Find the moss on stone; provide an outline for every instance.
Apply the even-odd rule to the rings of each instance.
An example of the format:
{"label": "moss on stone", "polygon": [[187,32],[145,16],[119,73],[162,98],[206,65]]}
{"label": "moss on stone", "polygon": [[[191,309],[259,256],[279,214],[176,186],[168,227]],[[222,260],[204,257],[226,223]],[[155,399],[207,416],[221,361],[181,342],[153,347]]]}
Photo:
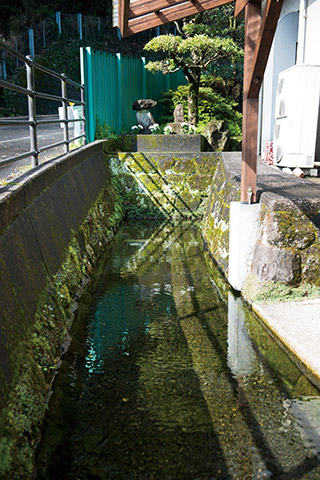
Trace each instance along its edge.
{"label": "moss on stone", "polygon": [[318,240],[316,243],[305,250],[301,254],[301,259],[302,277],[305,281],[310,283],[314,285],[320,289],[320,277],[319,273],[320,259],[320,245]]}
{"label": "moss on stone", "polygon": [[[212,172],[215,171],[217,164],[217,157],[213,155],[212,157],[194,154],[191,158],[185,154],[169,154],[159,155],[148,153],[134,153],[126,154],[120,153],[118,157],[117,173],[121,178],[125,173],[129,173],[140,187],[140,196],[149,196],[155,203],[158,208],[165,210],[168,216],[183,217],[193,216],[198,218],[202,218],[205,212],[205,206],[212,180]],[[130,190],[134,189],[131,180],[125,180],[126,185],[125,190],[128,191],[128,183]],[[124,171],[120,172],[119,163],[123,163]],[[141,202],[138,194],[134,203]],[[131,204],[133,199],[131,194]]]}
{"label": "moss on stone", "polygon": [[135,135],[120,135],[118,141],[119,146],[119,150],[123,152],[132,152],[136,151],[137,147],[137,136]]}
{"label": "moss on stone", "polygon": [[303,375],[301,375],[299,379],[294,388],[293,393],[295,397],[303,396],[318,397],[319,393],[319,391],[311,382],[308,378]]}
{"label": "moss on stone", "polygon": [[260,281],[252,272],[246,278],[242,292],[244,297],[250,302],[261,303],[270,303],[292,301],[304,301],[306,300],[320,297],[320,288],[317,286],[310,283],[304,282],[297,286],[292,286],[288,285],[284,282],[272,282]]}
{"label": "moss on stone", "polygon": [[316,235],[316,229],[309,219],[299,211],[292,210],[278,211],[269,211],[265,209],[263,217],[263,225],[268,242],[281,248],[286,248],[303,250],[311,245],[315,241]]}
{"label": "moss on stone", "polygon": [[320,243],[317,229],[307,215],[302,212],[297,208],[293,206],[287,210],[272,210],[266,205],[262,205],[260,220],[260,236],[259,240],[264,244],[274,246],[281,249],[289,251],[297,255],[301,258],[301,278],[298,280],[305,284],[312,284],[320,288],[320,283],[319,270],[318,266],[320,261]]}
{"label": "moss on stone", "polygon": [[15,344],[10,353],[14,370],[12,384],[6,407],[1,411],[0,422],[0,478],[27,479],[32,478],[34,454],[46,408],[47,397],[50,393],[50,386],[55,372],[59,364],[61,355],[70,341],[69,332],[73,317],[71,309],[73,298],[78,295],[85,276],[89,276],[97,259],[112,236],[122,217],[122,210],[117,203],[117,196],[114,188],[108,184],[101,192],[88,214],[78,233],[75,232],[66,252],[65,259],[59,271],[53,276],[47,279],[47,283],[39,299],[34,321],[24,332],[24,341]]}
{"label": "moss on stone", "polygon": [[228,271],[229,237],[229,221],[230,201],[240,201],[240,192],[238,186],[232,183],[228,178],[221,160],[217,165],[213,179],[212,186],[209,198],[206,214],[203,223],[203,234],[209,250],[219,265],[227,275]]}

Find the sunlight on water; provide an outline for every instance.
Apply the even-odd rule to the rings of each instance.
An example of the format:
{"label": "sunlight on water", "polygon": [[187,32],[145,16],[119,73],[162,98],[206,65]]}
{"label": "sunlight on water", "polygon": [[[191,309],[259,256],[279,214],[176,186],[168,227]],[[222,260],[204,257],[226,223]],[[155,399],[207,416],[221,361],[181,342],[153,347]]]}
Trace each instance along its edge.
{"label": "sunlight on water", "polygon": [[91,283],[79,306],[79,314],[74,326],[73,341],[56,380],[37,461],[38,479],[84,480],[88,479],[205,480],[320,479],[320,413],[319,392],[301,373],[287,356],[273,341],[239,298],[234,297],[221,275],[206,257],[197,228],[189,223],[156,225],[136,223],[122,227],[113,243],[112,252],[104,260],[101,277]]}

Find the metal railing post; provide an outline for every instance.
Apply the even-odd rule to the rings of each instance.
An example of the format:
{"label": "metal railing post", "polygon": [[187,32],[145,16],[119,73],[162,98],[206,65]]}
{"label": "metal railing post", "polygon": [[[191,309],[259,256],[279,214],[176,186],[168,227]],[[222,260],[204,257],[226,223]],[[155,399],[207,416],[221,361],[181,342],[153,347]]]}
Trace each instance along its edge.
{"label": "metal railing post", "polygon": [[37,143],[37,132],[36,109],[36,105],[34,91],[35,91],[34,78],[34,69],[31,56],[25,57],[31,62],[26,64],[27,89],[33,93],[28,94],[28,108],[29,120],[33,124],[29,125],[30,141],[30,151],[33,152],[31,156],[32,160],[32,167],[38,166],[39,162],[39,153]]}
{"label": "metal railing post", "polygon": [[28,29],[29,48],[30,55],[32,58],[33,59],[35,58],[35,54],[34,39],[34,33],[33,29]]}
{"label": "metal railing post", "polygon": [[67,85],[66,76],[63,72],[62,74],[61,85],[62,98],[63,116],[62,121],[63,119],[63,127],[64,149],[64,153],[68,153],[69,149],[69,140],[68,121],[68,117],[67,96]]}
{"label": "metal railing post", "polygon": [[58,28],[58,32],[61,36],[62,31],[61,22],[61,13],[62,12],[58,11],[56,13],[56,21]]}
{"label": "metal railing post", "polygon": [[[20,160],[30,158],[33,167],[37,166],[40,162],[39,157],[42,152],[62,146],[64,146],[64,154],[69,151],[70,142],[79,140],[81,138],[87,139],[85,133],[74,132],[74,136],[69,135],[68,126],[69,122],[68,115],[68,103],[76,104],[80,104],[82,107],[83,118],[76,118],[72,121],[81,128],[86,122],[84,109],[85,103],[85,74],[82,70],[82,84],[73,81],[63,74],[58,73],[42,65],[36,63],[31,56],[26,57],[10,47],[8,44],[0,40],[0,47],[6,53],[10,54],[25,65],[26,71],[27,85],[23,86],[12,83],[2,78],[0,78],[0,87],[8,89],[23,95],[28,99],[28,119],[18,117],[14,119],[5,117],[0,119],[0,126],[9,126],[13,128],[16,126],[29,126],[30,148],[22,153],[13,156],[0,159],[0,166],[12,164]],[[59,79],[62,84],[62,94],[58,95],[37,91],[35,83],[35,71],[40,71],[53,77]],[[38,125],[60,124],[60,122],[63,126],[63,139],[56,142],[42,146],[38,145],[39,138],[37,136]],[[60,119],[50,118],[37,119],[37,115],[36,108],[37,98],[58,102],[63,105],[59,110],[61,117]],[[81,101],[77,98],[68,98],[67,93],[67,85],[68,83],[81,90]],[[0,77],[3,73],[2,54],[0,51]]]}
{"label": "metal railing post", "polygon": [[80,40],[82,40],[83,36],[82,35],[82,15],[80,12],[78,15],[77,13],[77,17],[78,31]]}

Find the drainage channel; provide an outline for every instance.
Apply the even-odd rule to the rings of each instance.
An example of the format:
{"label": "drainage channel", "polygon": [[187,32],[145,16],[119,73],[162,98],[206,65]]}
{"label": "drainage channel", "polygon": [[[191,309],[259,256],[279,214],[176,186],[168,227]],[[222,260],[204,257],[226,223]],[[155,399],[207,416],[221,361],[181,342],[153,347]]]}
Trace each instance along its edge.
{"label": "drainage channel", "polygon": [[99,276],[90,283],[80,303],[72,334],[73,340],[55,381],[36,461],[37,479],[92,480],[96,479],[199,480],[228,479],[320,479],[320,393],[301,373],[265,331],[239,298],[234,297],[218,271],[208,263],[197,227],[189,222],[172,224],[136,223],[124,224],[117,234],[108,253],[99,267]]}

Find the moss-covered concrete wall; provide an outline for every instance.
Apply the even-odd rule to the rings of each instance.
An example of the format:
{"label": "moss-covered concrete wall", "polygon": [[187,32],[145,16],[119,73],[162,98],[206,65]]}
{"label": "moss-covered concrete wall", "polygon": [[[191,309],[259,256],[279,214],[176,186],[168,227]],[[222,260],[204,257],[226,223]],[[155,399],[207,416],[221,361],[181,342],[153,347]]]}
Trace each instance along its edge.
{"label": "moss-covered concrete wall", "polygon": [[205,153],[199,152],[182,153],[178,152],[167,153],[145,152],[134,152],[130,153],[119,153],[110,157],[110,161],[113,166],[113,171],[117,171],[118,175],[123,178],[128,177],[124,182],[129,185],[136,182],[140,187],[137,198],[131,200],[131,204],[151,201],[158,212],[162,212],[163,216],[182,218],[202,218],[205,212],[213,176],[219,160],[219,154],[209,152]]}
{"label": "moss-covered concrete wall", "polygon": [[61,355],[70,341],[69,331],[76,306],[75,300],[89,277],[96,261],[113,234],[122,217],[122,209],[110,175],[103,148],[108,149],[107,142],[96,142],[59,160],[48,162],[19,179],[17,184],[5,187],[0,193],[1,232],[0,237],[0,309],[1,313],[0,358],[0,478],[25,479],[32,477],[33,457],[54,373],[59,363]]}
{"label": "moss-covered concrete wall", "polygon": [[[309,297],[320,294],[320,242],[319,238],[320,216],[320,186],[307,179],[301,179],[272,168],[259,161],[257,176],[258,199],[262,206],[259,221],[258,235],[252,258],[251,270],[244,287],[244,295],[251,300],[268,296],[270,301],[278,293],[278,300],[287,296]],[[227,277],[228,275],[229,239],[229,217],[230,201],[240,201],[241,153],[221,153],[221,160],[216,168],[203,225],[203,235],[210,252]],[[276,289],[275,284],[279,284]]]}
{"label": "moss-covered concrete wall", "polygon": [[[233,170],[228,168],[229,164],[221,154],[220,160],[217,166],[212,182],[203,224],[203,236],[207,245],[208,249],[227,278],[228,274],[229,240],[229,221],[230,201],[240,201],[239,177],[234,176]],[[238,158],[238,155],[233,155],[233,158]]]}
{"label": "moss-covered concrete wall", "polygon": [[[0,190],[0,310],[0,478],[25,479],[32,478],[33,458],[53,377],[62,356],[70,341],[69,332],[78,295],[90,276],[96,262],[123,216],[156,218],[160,216],[202,218],[202,231],[209,251],[225,274],[228,275],[229,209],[230,202],[240,200],[240,172],[241,158],[239,154],[221,154],[206,152],[170,153],[144,152],[120,153],[121,141],[111,140],[94,143],[64,157],[37,167],[31,173],[19,178],[19,183]],[[316,288],[319,295],[320,251],[319,233],[320,221],[320,188],[307,181],[284,175],[264,165],[258,165],[258,184],[260,200],[262,204],[259,233],[253,257],[252,271],[246,289],[249,298],[255,294],[253,286],[278,282],[292,286],[302,285],[301,296],[309,295],[308,284]]]}

